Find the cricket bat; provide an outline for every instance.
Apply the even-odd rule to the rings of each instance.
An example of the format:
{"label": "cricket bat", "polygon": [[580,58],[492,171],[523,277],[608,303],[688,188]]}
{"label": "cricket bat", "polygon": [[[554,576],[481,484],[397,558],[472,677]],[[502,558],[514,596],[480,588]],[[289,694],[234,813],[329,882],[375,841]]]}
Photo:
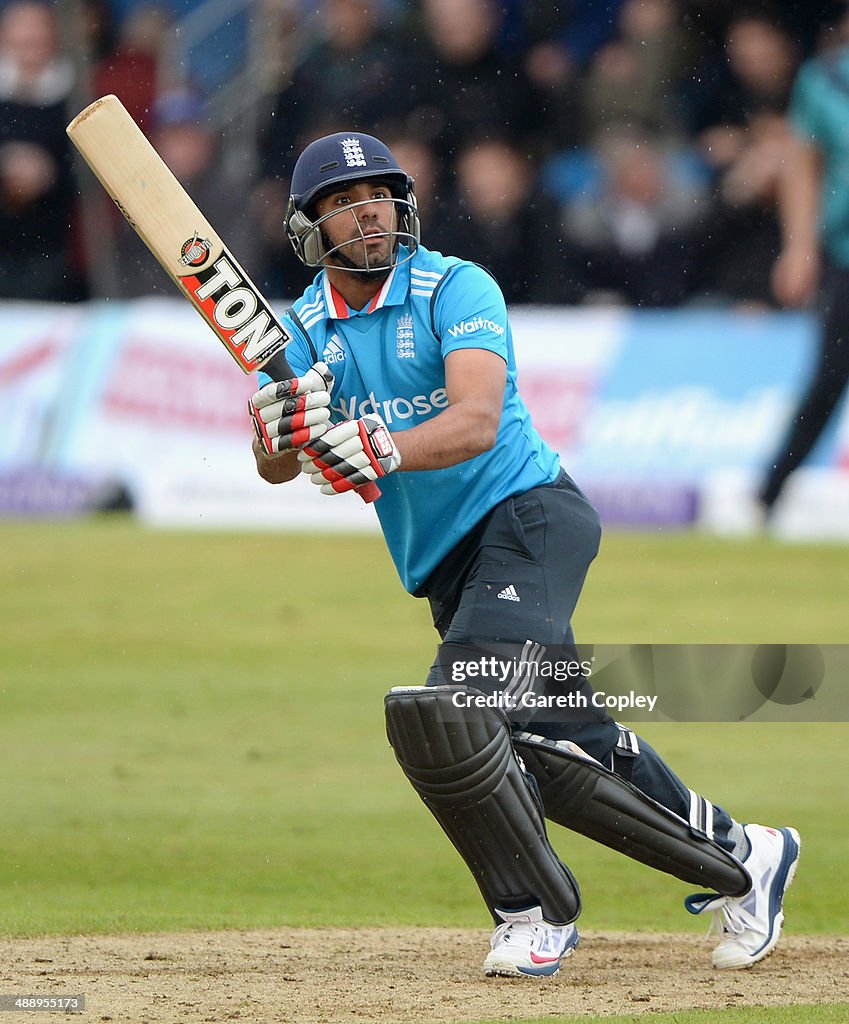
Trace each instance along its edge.
{"label": "cricket bat", "polygon": [[[137,234],[246,374],[262,369],[277,381],[296,376],[283,353],[291,338],[268,303],[124,107],[117,96],[108,95],[92,102],[69,123],[66,133]],[[381,493],[376,484],[368,482],[357,489],[365,502],[374,501]]]}

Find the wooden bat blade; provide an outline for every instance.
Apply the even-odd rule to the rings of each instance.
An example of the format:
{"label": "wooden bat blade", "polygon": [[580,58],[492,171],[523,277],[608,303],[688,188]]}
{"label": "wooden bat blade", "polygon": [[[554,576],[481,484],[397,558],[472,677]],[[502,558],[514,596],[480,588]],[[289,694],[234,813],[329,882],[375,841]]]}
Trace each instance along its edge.
{"label": "wooden bat blade", "polygon": [[255,372],[285,347],[291,338],[278,321],[272,309],[116,96],[110,95],[98,99],[83,110],[67,127],[68,135],[132,227],[189,300],[201,314],[245,373]]}

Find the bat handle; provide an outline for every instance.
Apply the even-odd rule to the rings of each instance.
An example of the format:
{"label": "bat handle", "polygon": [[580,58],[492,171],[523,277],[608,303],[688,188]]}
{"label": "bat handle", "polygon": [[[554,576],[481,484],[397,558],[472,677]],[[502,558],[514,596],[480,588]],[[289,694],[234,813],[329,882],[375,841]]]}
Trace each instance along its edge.
{"label": "bat handle", "polygon": [[375,482],[370,482],[357,487],[357,492],[365,503],[371,503],[381,496],[380,489]]}
{"label": "bat handle", "polygon": [[[275,380],[282,380],[296,376],[287,360],[282,350],[273,356],[261,368]],[[372,503],[382,495],[377,483],[371,482],[362,485],[355,490],[365,503]]]}

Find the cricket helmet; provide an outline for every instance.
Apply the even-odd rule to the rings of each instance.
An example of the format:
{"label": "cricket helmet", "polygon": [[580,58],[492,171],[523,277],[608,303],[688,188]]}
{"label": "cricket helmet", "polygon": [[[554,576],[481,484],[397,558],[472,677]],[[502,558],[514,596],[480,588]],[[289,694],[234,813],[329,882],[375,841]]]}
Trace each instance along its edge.
{"label": "cricket helmet", "polygon": [[[375,137],[357,132],[341,132],[320,138],[307,146],[298,159],[293,170],[290,195],[285,221],[287,234],[298,258],[308,267],[322,267],[335,250],[328,249],[322,226],[336,211],[314,220],[314,205],[321,196],[347,185],[376,178],[387,185],[393,198],[379,201],[393,203],[397,214],[396,230],[386,233],[393,238],[391,267],[409,259],[416,250],[420,236],[420,226],[415,197],[413,179],[401,169],[388,147]],[[345,269],[371,272],[378,268],[369,267],[367,258],[363,268],[351,266]],[[399,260],[399,243],[407,247],[410,253]],[[345,209],[353,209],[362,204],[351,203]]]}

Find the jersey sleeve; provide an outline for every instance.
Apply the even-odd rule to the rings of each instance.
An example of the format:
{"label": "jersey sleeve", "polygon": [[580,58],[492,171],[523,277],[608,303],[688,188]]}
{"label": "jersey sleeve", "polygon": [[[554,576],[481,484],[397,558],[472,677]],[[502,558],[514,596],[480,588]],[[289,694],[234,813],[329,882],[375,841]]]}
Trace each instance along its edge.
{"label": "jersey sleeve", "polygon": [[[303,376],[314,363],[308,346],[300,331],[289,317],[285,315],[281,319],[282,324],[291,337],[291,342],[285,347],[285,355],[296,376]],[[258,372],[258,387],[261,388],[273,379],[261,369]]]}
{"label": "jersey sleeve", "polygon": [[507,330],[507,310],[503,294],[494,279],[479,266],[469,263],[462,263],[451,269],[443,281],[436,295],[433,316],[435,332],[440,341],[443,358],[457,349],[485,349],[493,352],[508,360]]}

